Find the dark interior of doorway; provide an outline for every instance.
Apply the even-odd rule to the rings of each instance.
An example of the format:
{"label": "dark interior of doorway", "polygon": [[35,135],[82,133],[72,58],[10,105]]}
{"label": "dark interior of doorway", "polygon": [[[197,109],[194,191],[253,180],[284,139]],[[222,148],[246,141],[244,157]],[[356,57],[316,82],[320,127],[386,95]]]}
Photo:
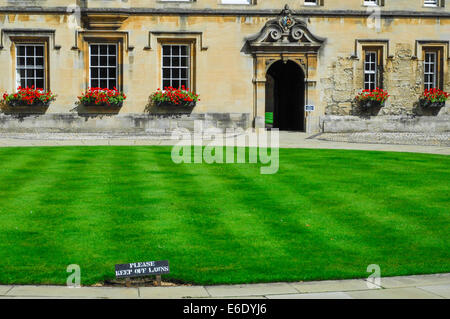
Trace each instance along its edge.
{"label": "dark interior of doorway", "polygon": [[305,131],[305,114],[304,110],[305,100],[305,78],[303,70],[294,61],[278,61],[271,65],[267,72],[266,93],[266,114],[273,113],[273,124],[267,123],[265,127],[271,127],[281,129],[279,130]]}

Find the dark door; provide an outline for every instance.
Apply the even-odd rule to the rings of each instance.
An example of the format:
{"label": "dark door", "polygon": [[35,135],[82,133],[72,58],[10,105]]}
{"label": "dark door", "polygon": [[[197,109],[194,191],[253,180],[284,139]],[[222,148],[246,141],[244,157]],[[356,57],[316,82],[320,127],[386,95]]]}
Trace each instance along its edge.
{"label": "dark door", "polygon": [[[271,84],[266,86],[266,104],[266,112],[273,110],[273,127],[283,130],[304,131],[305,129],[304,111],[305,91],[304,74],[301,68],[295,63],[291,61],[284,62],[278,61],[268,69],[267,76],[270,80]],[[269,97],[272,93],[272,98]]]}

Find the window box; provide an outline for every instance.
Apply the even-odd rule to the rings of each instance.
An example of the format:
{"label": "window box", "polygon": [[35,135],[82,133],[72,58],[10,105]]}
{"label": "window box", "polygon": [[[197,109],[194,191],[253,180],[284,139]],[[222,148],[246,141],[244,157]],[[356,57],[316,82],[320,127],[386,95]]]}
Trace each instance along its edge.
{"label": "window box", "polygon": [[199,100],[198,95],[186,88],[182,84],[181,88],[176,89],[172,87],[165,87],[164,90],[159,89],[150,96],[150,100],[153,105],[157,107],[171,107],[192,108],[196,106],[197,101],[201,101]]}
{"label": "window box", "polygon": [[50,104],[57,97],[51,91],[47,92],[41,89],[35,89],[33,85],[30,89],[29,87],[23,88],[19,86],[17,93],[7,94],[9,93],[3,93],[2,108],[5,113],[13,113],[36,114],[40,114],[45,113],[48,108]]}
{"label": "window box", "polygon": [[181,104],[177,104],[170,102],[164,101],[160,101],[158,102],[154,102],[155,106],[160,107],[183,107],[187,108],[192,107],[192,108],[196,106],[196,102],[195,101],[191,102],[189,102]]}
{"label": "window box", "polygon": [[442,90],[435,88],[431,88],[433,89],[426,89],[422,95],[419,100],[419,103],[422,108],[433,109],[444,107],[447,100],[450,95],[450,94],[445,92]]}
{"label": "window box", "polygon": [[384,105],[385,101],[389,98],[388,92],[387,92],[380,88],[376,88],[372,90],[365,89],[354,98],[359,108],[360,113],[371,115],[377,115],[380,110]]}
{"label": "window box", "polygon": [[90,88],[86,91],[80,96],[78,96],[78,112],[82,114],[86,113],[87,114],[117,114],[123,105],[123,101],[127,98],[126,95],[119,91],[114,87],[113,89],[101,88]]}

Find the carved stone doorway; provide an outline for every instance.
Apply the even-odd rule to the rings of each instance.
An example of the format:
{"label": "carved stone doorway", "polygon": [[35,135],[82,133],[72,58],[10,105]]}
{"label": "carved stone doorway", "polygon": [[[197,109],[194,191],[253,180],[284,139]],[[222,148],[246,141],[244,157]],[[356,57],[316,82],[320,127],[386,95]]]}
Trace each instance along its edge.
{"label": "carved stone doorway", "polygon": [[[283,61],[279,60],[270,66],[267,72],[266,89],[266,113],[273,113],[273,124],[271,127],[282,130],[301,131],[305,131],[305,114],[304,110],[305,100],[305,76],[302,69],[295,63],[291,61]],[[267,129],[270,127],[266,125]]]}
{"label": "carved stone doorway", "polygon": [[[295,17],[295,13],[286,5],[277,18],[267,21],[259,33],[246,39],[249,50],[254,59],[254,107],[253,111],[254,127],[265,128],[265,117],[266,107],[270,108],[273,102],[274,115],[277,124],[282,129],[289,129],[304,130],[308,125],[308,121],[316,120],[318,129],[318,118],[324,111],[318,103],[319,99],[319,93],[317,88],[318,74],[318,53],[326,39],[311,34],[307,26],[307,20]],[[293,83],[288,80],[282,80],[274,81],[274,73],[276,68],[280,68],[279,72],[283,72],[281,64],[290,69],[284,72],[296,72],[297,75],[291,74],[288,78],[295,79]],[[297,121],[287,119],[284,111],[290,110],[282,107],[286,101],[295,101],[296,107],[301,107],[301,111],[297,109],[288,114],[294,115]],[[296,86],[299,96],[280,96],[281,92],[288,93],[291,86]],[[310,113],[305,117],[303,113],[305,104],[316,105],[315,111]],[[267,87],[275,86],[277,82],[277,95],[267,94]],[[277,100],[278,108],[275,112],[275,104]],[[300,72],[304,77],[299,76]]]}

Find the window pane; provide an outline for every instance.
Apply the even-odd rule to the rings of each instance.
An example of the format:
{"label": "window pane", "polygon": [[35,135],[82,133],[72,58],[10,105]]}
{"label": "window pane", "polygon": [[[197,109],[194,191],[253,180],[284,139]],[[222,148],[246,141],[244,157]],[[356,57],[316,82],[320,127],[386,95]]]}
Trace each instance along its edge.
{"label": "window pane", "polygon": [[109,56],[108,58],[109,60],[108,65],[111,66],[116,66],[116,57],[114,56]]}
{"label": "window pane", "polygon": [[100,83],[100,87],[103,88],[107,88],[108,86],[107,80],[101,80]]}
{"label": "window pane", "polygon": [[92,80],[91,83],[91,87],[98,87],[99,83],[98,80]]}
{"label": "window pane", "polygon": [[43,46],[37,46],[36,49],[36,56],[40,56],[42,57],[44,56],[43,52],[44,54],[43,49],[44,49]]}
{"label": "window pane", "polygon": [[109,68],[108,72],[110,73],[108,74],[109,78],[114,78],[115,80],[116,76],[116,68]]}
{"label": "window pane", "polygon": [[116,54],[116,45],[110,45],[109,48],[108,53],[114,55]]}
{"label": "window pane", "polygon": [[168,66],[172,65],[170,63],[170,58],[168,57],[164,57],[163,60],[163,66]]}
{"label": "window pane", "polygon": [[163,55],[170,55],[170,46],[163,46]]}
{"label": "window pane", "polygon": [[36,87],[40,89],[43,89],[44,87],[44,80],[42,79],[37,79],[36,82]]}
{"label": "window pane", "polygon": [[97,66],[99,61],[98,57],[94,56],[91,56],[91,65],[93,66]]}
{"label": "window pane", "polygon": [[25,47],[23,46],[18,46],[18,56],[25,56]]}
{"label": "window pane", "polygon": [[107,54],[107,46],[105,45],[101,45],[100,48],[100,54]]}
{"label": "window pane", "polygon": [[170,80],[163,80],[163,88],[169,87],[170,85]]}
{"label": "window pane", "polygon": [[37,69],[36,72],[36,77],[41,78],[43,78],[44,74],[44,70],[42,69]]}
{"label": "window pane", "polygon": [[26,49],[26,55],[29,56],[34,56],[34,46],[27,46]]}
{"label": "window pane", "polygon": [[116,85],[116,84],[115,80],[109,80],[109,84],[108,87],[109,89],[113,89]]}
{"label": "window pane", "polygon": [[99,76],[98,68],[91,68],[91,77],[94,78],[98,78]]}
{"label": "window pane", "polygon": [[164,68],[163,71],[163,78],[170,78],[170,69],[168,68]]}
{"label": "window pane", "polygon": [[91,45],[91,54],[93,55],[97,55],[98,53],[98,46],[96,45]]}

